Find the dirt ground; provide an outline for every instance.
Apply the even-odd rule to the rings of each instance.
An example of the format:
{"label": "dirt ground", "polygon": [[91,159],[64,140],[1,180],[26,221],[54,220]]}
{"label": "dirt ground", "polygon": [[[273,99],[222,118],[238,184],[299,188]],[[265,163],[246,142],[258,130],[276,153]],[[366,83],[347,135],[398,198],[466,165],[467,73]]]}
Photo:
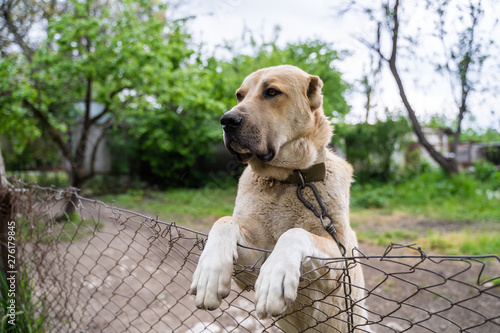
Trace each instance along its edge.
{"label": "dirt ground", "polygon": [[[52,332],[282,332],[272,320],[260,321],[255,316],[252,291],[242,291],[234,285],[231,295],[223,301],[221,308],[211,312],[196,309],[193,296],[187,293],[205,235],[190,230],[155,222],[136,213],[109,209],[98,204],[86,203],[80,211],[83,220],[99,221],[104,224],[98,230],[79,221],[71,222],[81,227],[79,239],[50,245],[41,243],[32,246],[30,255],[36,260],[43,258],[44,265],[35,268],[37,296],[46,302],[46,312],[51,315]],[[394,247],[384,256],[387,248],[361,243],[359,247],[364,255],[357,253],[357,264],[363,266],[367,290],[366,307],[369,313],[370,329],[374,332],[500,332],[500,285],[487,281],[494,277],[500,277],[500,264],[499,260],[478,258],[428,257],[414,248]],[[409,228],[413,230],[458,228],[462,223],[448,223],[389,217],[375,221],[372,228]],[[370,331],[366,325],[358,331]],[[57,225],[52,232],[60,232]]]}

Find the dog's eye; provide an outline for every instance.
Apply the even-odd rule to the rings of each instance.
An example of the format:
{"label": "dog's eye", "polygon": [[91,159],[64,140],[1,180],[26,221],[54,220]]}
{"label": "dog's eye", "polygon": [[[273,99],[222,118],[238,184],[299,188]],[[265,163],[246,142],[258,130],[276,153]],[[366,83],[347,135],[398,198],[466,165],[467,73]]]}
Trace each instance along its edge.
{"label": "dog's eye", "polygon": [[270,88],[266,90],[266,95],[269,96],[273,97],[281,93],[281,92],[273,88]]}
{"label": "dog's eye", "polygon": [[241,93],[236,93],[236,98],[238,103],[242,101],[243,99],[243,95],[242,97]]}

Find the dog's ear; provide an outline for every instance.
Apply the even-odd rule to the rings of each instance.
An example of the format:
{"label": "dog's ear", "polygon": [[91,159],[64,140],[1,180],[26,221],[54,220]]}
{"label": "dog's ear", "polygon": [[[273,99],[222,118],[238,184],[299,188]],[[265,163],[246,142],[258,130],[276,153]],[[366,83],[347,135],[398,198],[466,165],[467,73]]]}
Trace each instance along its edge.
{"label": "dog's ear", "polygon": [[314,110],[320,107],[322,103],[323,97],[321,94],[321,88],[323,87],[323,83],[321,79],[317,76],[315,76],[311,75],[310,77],[309,75],[309,83],[307,91],[307,97],[308,97],[311,108],[311,110]]}

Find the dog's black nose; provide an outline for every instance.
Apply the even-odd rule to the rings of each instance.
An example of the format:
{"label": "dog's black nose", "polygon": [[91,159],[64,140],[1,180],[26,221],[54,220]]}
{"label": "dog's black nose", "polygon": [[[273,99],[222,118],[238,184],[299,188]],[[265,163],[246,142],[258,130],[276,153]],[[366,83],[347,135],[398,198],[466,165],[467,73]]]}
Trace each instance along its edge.
{"label": "dog's black nose", "polygon": [[243,121],[243,117],[239,114],[233,111],[234,112],[228,112],[221,117],[220,122],[223,127],[223,128],[230,127],[235,128],[241,126],[241,125]]}

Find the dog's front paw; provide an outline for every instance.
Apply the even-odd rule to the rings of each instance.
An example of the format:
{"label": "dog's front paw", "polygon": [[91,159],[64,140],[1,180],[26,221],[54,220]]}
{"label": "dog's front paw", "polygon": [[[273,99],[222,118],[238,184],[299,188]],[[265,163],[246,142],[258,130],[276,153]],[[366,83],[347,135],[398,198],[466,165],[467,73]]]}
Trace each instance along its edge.
{"label": "dog's front paw", "polygon": [[231,290],[231,280],[233,268],[233,261],[238,256],[230,251],[222,251],[217,247],[207,247],[202,254],[194,274],[192,283],[189,292],[196,295],[196,305],[199,309],[214,310],[220,306],[222,299],[228,296]]}
{"label": "dog's front paw", "polygon": [[255,297],[257,314],[260,319],[264,319],[273,316],[277,316],[283,313],[290,304],[296,299],[300,276],[300,268],[301,258],[296,258],[285,251],[279,251],[275,250],[262,266],[256,284],[256,292]]}
{"label": "dog's front paw", "polygon": [[196,295],[196,306],[201,309],[214,310],[221,304],[222,299],[229,295],[231,288],[231,280],[233,269],[233,262],[237,260],[238,255],[237,250],[237,242],[239,234],[239,228],[234,218],[230,217],[223,217],[216,222],[209,234],[206,246],[201,255],[196,269],[193,275],[193,280],[189,292]]}

